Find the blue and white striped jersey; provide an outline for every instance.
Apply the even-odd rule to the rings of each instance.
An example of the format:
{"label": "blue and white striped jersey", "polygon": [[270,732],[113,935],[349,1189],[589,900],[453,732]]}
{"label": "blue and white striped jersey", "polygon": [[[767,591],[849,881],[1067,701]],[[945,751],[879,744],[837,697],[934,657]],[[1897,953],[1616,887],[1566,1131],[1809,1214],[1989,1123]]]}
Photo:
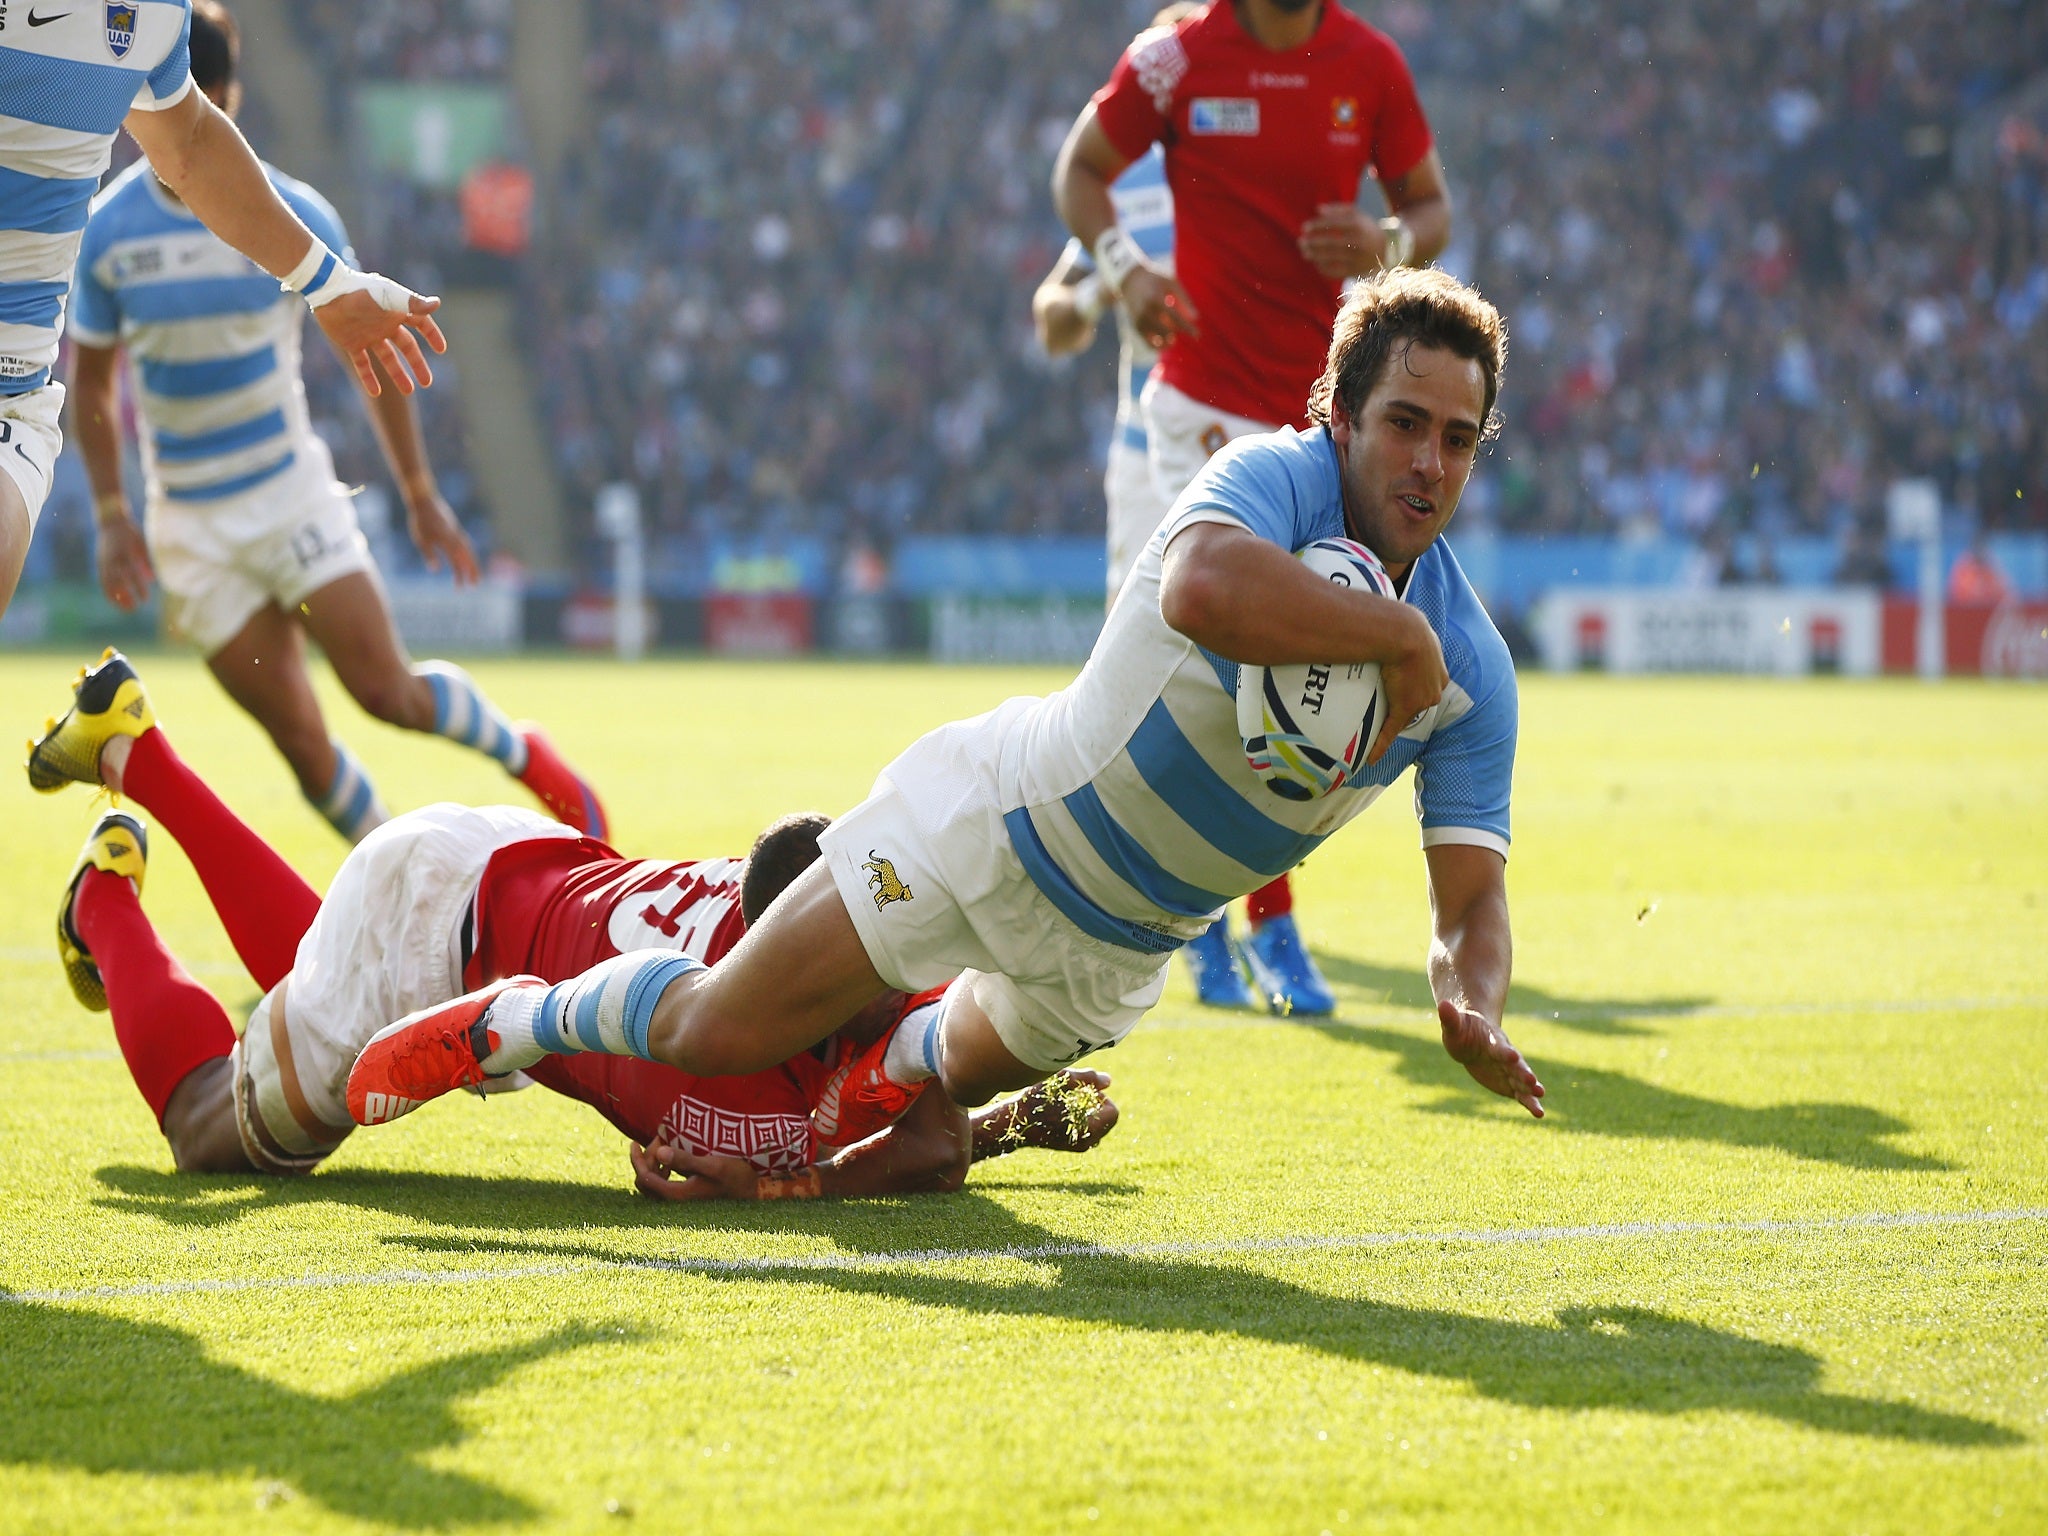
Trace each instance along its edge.
{"label": "blue and white striped jersey", "polygon": [[[1127,167],[1110,189],[1118,221],[1147,259],[1172,267],[1174,233],[1173,193],[1166,179],[1164,149],[1158,143]],[[1115,439],[1141,454],[1147,449],[1146,427],[1137,399],[1159,354],[1138,334],[1127,313],[1117,304],[1113,308],[1119,330],[1119,392]],[[1085,272],[1093,269],[1092,255],[1075,239],[1070,239],[1065,253]]]}
{"label": "blue and white striped jersey", "polygon": [[1159,612],[1163,552],[1173,536],[1198,521],[1237,524],[1292,551],[1345,532],[1336,452],[1325,428],[1302,433],[1291,428],[1236,440],[1215,454],[1180,497],[1139,558],[1080,677],[1024,716],[1005,740],[997,780],[1013,848],[1040,891],[1085,933],[1125,947],[1161,953],[1200,933],[1223,905],[1291,869],[1412,765],[1424,846],[1463,842],[1508,851],[1510,791],[1518,720],[1515,678],[1506,646],[1441,537],[1409,570],[1402,598],[1425,615],[1441,642],[1451,680],[1441,700],[1402,733],[1379,763],[1327,797],[1297,803],[1274,795],[1246,763],[1233,708],[1238,669],[1170,628]]}
{"label": "blue and white striped jersey", "polygon": [[157,110],[174,105],[192,88],[188,58],[189,0],[14,0],[0,6],[0,395],[20,394],[47,385],[57,354],[75,256],[95,189],[111,158],[112,141],[129,110]]}
{"label": "blue and white striped jersey", "polygon": [[[205,228],[189,210],[172,198],[142,162],[120,176],[94,203],[78,258],[71,325],[75,340],[96,347],[125,346],[144,419],[140,438],[150,497],[208,501],[240,493],[287,469],[313,438],[299,361],[305,302]],[[344,261],[354,262],[334,208],[313,189],[267,166],[269,181],[302,221]]]}

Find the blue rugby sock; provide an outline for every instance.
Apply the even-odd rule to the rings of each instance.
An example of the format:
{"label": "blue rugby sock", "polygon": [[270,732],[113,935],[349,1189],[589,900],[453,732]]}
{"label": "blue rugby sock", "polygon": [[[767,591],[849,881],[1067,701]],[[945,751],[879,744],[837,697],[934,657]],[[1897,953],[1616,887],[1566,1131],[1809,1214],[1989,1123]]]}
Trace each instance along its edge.
{"label": "blue rugby sock", "polygon": [[680,976],[705,969],[702,962],[667,950],[639,950],[604,961],[576,977],[543,990],[534,987],[506,993],[494,1002],[487,1015],[487,1027],[497,1035],[499,1045],[481,1062],[486,1072],[496,1075],[532,1065],[545,1055],[596,1052],[654,1060],[648,1050],[648,1034],[657,1004],[668,986]]}
{"label": "blue rugby sock", "polygon": [[364,768],[339,741],[332,741],[337,763],[328,790],[320,797],[307,797],[324,818],[343,836],[353,843],[359,842],[389,818],[388,814]]}
{"label": "blue rugby sock", "polygon": [[434,695],[433,733],[478,750],[500,762],[515,777],[526,769],[528,756],[526,744],[513,728],[509,719],[485,696],[465,670],[443,661],[431,660],[418,665],[414,673],[427,681]]}

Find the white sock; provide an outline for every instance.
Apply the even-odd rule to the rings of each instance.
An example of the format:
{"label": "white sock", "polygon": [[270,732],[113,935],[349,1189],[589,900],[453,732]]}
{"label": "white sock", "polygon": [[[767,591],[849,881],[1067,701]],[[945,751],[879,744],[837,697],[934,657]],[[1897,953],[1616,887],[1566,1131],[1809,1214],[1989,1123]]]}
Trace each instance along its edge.
{"label": "white sock", "polygon": [[535,1064],[549,1053],[540,1043],[535,1030],[547,992],[536,988],[511,991],[494,1000],[486,1015],[487,1027],[498,1040],[498,1046],[479,1063],[487,1074],[506,1074]]}
{"label": "white sock", "polygon": [[640,950],[622,954],[600,963],[576,977],[544,989],[523,987],[500,995],[486,1013],[486,1027],[496,1033],[500,1044],[482,1062],[485,1071],[494,1074],[531,1066],[544,1055],[589,1052],[636,1056],[651,1061],[647,1035],[663,991],[680,976],[705,969],[701,962],[668,950]]}
{"label": "white sock", "polygon": [[941,1033],[946,997],[910,1012],[900,1023],[885,1050],[882,1066],[884,1076],[900,1087],[914,1086],[938,1076],[941,1056]]}

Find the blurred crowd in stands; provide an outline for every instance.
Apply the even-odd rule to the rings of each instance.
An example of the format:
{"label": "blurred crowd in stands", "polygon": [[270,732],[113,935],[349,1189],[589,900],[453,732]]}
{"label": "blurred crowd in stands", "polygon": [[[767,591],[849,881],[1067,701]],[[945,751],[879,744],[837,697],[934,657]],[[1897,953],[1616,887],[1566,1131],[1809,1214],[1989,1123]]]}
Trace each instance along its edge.
{"label": "blurred crowd in stands", "polygon": [[[1802,533],[1836,540],[1848,575],[1880,570],[1885,489],[1900,476],[1930,476],[1977,527],[2048,529],[2048,5],[2026,0],[1398,0],[1354,7],[1402,44],[1439,135],[1457,207],[1449,265],[1500,304],[1512,333],[1505,427],[1463,516],[1507,530],[1685,536],[1711,561]],[[586,59],[588,142],[562,177],[534,253],[516,272],[541,402],[586,562],[599,558],[588,512],[598,485],[635,481],[656,533],[656,570],[686,564],[719,535],[811,531],[883,548],[907,531],[1090,534],[1102,526],[1099,472],[1113,408],[1109,336],[1082,359],[1049,364],[1032,343],[1028,296],[1064,241],[1047,193],[1052,159],[1072,118],[1155,8],[1150,0],[711,0],[591,0]],[[308,0],[295,11],[327,77],[343,86],[378,79],[509,79],[511,0]],[[463,239],[450,199],[392,183],[373,188],[365,258],[424,289],[438,286]],[[321,367],[320,394],[347,475],[371,477],[375,446],[337,371]],[[477,512],[449,388],[426,396],[437,452],[462,511]]]}

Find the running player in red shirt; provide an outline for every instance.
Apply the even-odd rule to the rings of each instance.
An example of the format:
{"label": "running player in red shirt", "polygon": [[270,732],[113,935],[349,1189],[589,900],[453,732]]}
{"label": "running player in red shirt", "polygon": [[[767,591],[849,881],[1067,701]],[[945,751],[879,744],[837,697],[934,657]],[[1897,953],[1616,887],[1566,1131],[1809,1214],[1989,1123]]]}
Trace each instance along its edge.
{"label": "running player in red shirt", "polygon": [[[786,817],[764,832],[747,860],[634,861],[531,810],[431,805],[381,826],[351,853],[323,901],[175,755],[129,663],[112,652],[81,680],[74,709],[33,748],[32,762],[62,777],[112,788],[148,808],[188,852],[245,966],[266,993],[239,1041],[221,1005],[186,974],[157,938],[138,901],[146,869],[146,833],[138,819],[118,811],[100,819],[72,876],[58,915],[59,950],[74,991],[88,1008],[111,1011],[118,1044],[182,1171],[310,1172],[352,1131],[344,1084],[358,1051],[395,1009],[447,1000],[478,983],[521,972],[564,980],[626,949],[674,949],[681,964],[718,960],[784,886],[815,859],[824,816]],[[972,1159],[1033,1145],[1085,1151],[1115,1123],[1095,1072],[969,1120],[941,1091],[923,1091],[892,1124],[873,1111],[841,1111],[838,1083],[901,1019],[938,998],[887,994],[814,1051],[749,1076],[710,1079],[615,1056],[550,1057],[531,1076],[591,1105],[634,1140],[635,1181],[646,1193],[674,1199],[848,1196],[958,1188]]]}
{"label": "running player in red shirt", "polygon": [[[1238,436],[1307,426],[1307,395],[1322,370],[1345,281],[1391,266],[1428,262],[1449,242],[1450,202],[1440,162],[1406,62],[1393,41],[1332,0],[1217,0],[1176,24],[1140,33],[1074,124],[1054,170],[1057,209],[1137,328],[1162,353],[1141,398],[1154,491],[1170,505],[1213,452]],[[1329,1014],[1335,997],[1299,939],[1285,875],[1248,897],[1251,933],[1243,954],[1264,1001],[1279,1013]],[[1156,143],[1163,145],[1176,222],[1172,266],[1150,262],[1117,223],[1109,189],[1124,169]],[[1232,1007],[1251,1003],[1223,918],[1186,949],[1202,1001]],[[1357,205],[1362,179],[1369,170],[1381,187],[1391,214],[1375,221]]]}

